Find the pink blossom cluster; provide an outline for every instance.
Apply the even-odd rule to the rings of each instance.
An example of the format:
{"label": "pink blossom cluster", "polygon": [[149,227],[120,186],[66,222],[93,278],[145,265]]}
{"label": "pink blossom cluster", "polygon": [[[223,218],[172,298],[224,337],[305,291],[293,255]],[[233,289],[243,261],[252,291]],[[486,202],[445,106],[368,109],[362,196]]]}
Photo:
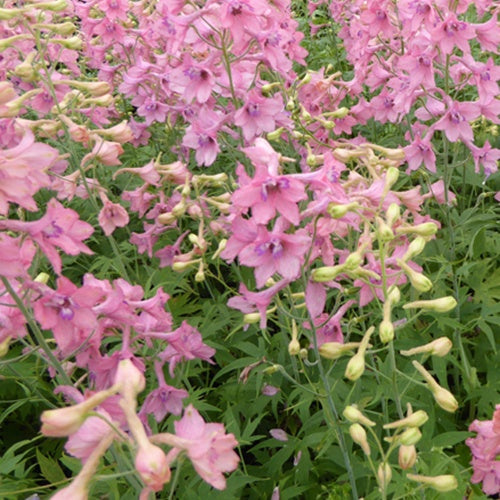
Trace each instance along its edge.
{"label": "pink blossom cluster", "polygon": [[332,2],[329,6],[331,14],[343,24],[339,34],[345,46],[347,57],[354,70],[354,78],[349,81],[326,79],[318,74],[317,80],[325,82],[322,89],[315,90],[316,102],[321,105],[321,93],[329,96],[328,104],[347,95],[359,99],[348,116],[335,121],[338,131],[349,132],[353,123],[364,124],[371,118],[381,123],[390,122],[408,126],[405,150],[409,172],[423,165],[432,172],[436,171],[436,145],[433,140],[439,130],[451,143],[462,142],[469,149],[477,172],[481,171],[487,177],[496,171],[500,150],[491,146],[489,140],[483,140],[478,146],[471,122],[481,118],[491,124],[499,125],[500,104],[498,100],[499,90],[500,67],[494,60],[500,40],[497,5],[490,1],[472,2],[467,0],[457,2],[439,1],[435,2],[406,0],[395,3],[388,0]]}
{"label": "pink blossom cluster", "polygon": [[472,465],[474,472],[470,482],[475,483],[482,483],[482,487],[485,494],[490,495],[500,494],[500,405],[497,404],[492,420],[482,421],[474,420],[469,427],[469,431],[477,433],[474,438],[467,438],[466,443],[472,451]]}

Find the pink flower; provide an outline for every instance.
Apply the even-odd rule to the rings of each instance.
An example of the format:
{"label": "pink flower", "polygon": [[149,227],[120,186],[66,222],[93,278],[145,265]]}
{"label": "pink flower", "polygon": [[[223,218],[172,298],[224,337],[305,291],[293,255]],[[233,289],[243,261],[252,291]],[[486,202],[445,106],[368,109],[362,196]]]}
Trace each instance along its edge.
{"label": "pink flower", "polygon": [[469,102],[463,102],[451,101],[447,110],[443,117],[434,124],[433,128],[436,130],[443,130],[450,141],[453,142],[460,140],[464,142],[469,143],[473,141],[473,132],[469,122],[480,116],[480,110],[477,103]]}
{"label": "pink flower", "polygon": [[256,223],[261,224],[266,224],[275,216],[277,211],[285,218],[294,225],[298,225],[300,219],[299,215],[298,202],[307,198],[303,184],[299,181],[290,176],[284,175],[280,176],[272,175],[266,166],[256,165],[254,178],[243,185],[233,193],[231,199],[234,205],[243,209],[252,208],[252,216]]}
{"label": "pink flower", "polygon": [[484,174],[487,178],[498,170],[497,164],[500,157],[500,149],[496,148],[492,148],[489,142],[490,141],[486,141],[482,147],[477,147],[472,144],[469,147],[473,155],[475,166],[475,171],[479,173],[481,171],[481,167],[484,171]]}
{"label": "pink flower", "polygon": [[93,229],[91,225],[80,220],[78,213],[70,209],[65,208],[54,198],[48,202],[45,215],[40,220],[27,222],[11,220],[6,220],[0,221],[0,228],[27,233],[32,240],[36,243],[51,263],[57,273],[61,274],[62,261],[55,248],[59,248],[69,255],[77,255],[80,253],[92,254],[93,252],[82,242],[93,233]]}
{"label": "pink flower", "polygon": [[264,98],[256,89],[252,89],[247,95],[244,106],[237,111],[234,116],[234,121],[235,125],[242,127],[244,138],[249,141],[263,132],[270,132],[274,130],[276,126],[276,119],[278,114],[284,110],[282,99],[278,96],[271,98]]}
{"label": "pink flower", "polygon": [[174,370],[176,365],[180,362],[198,358],[213,364],[213,362],[210,358],[214,355],[216,350],[203,343],[202,335],[199,331],[192,327],[184,320],[180,327],[166,336],[169,346],[159,355],[162,360],[169,362],[169,373],[174,378]]}
{"label": "pink flower", "polygon": [[428,170],[432,172],[436,172],[436,158],[430,138],[425,138],[423,139],[417,135],[410,145],[405,147],[404,149],[408,166],[407,173],[417,169],[421,166],[422,162]]}
{"label": "pink flower", "polygon": [[27,272],[36,253],[36,248],[30,240],[23,240],[21,237],[13,238],[4,233],[0,233],[0,275],[7,278],[20,277],[28,277]]}
{"label": "pink flower", "polygon": [[178,389],[163,382],[158,388],[151,391],[146,398],[139,413],[141,417],[147,414],[153,414],[156,421],[161,422],[169,412],[174,415],[180,415],[182,412],[183,405],[182,403],[183,399],[187,398],[189,394],[184,389]]}
{"label": "pink flower", "polygon": [[477,432],[477,437],[466,439],[466,444],[470,447],[473,457],[471,462],[474,472],[470,482],[475,483],[482,482],[482,487],[485,494],[490,495],[494,495],[500,493],[500,463],[496,458],[500,453],[500,431],[498,424],[498,417],[500,410],[500,405],[497,405],[493,420],[484,421],[474,420],[470,426],[468,431]]}
{"label": "pink flower", "polygon": [[[102,296],[102,292],[97,288],[85,285],[78,288],[64,276],[60,276],[57,281],[58,287],[56,291],[44,286],[37,286],[38,290],[42,293],[42,297],[33,304],[35,317],[42,327],[47,330],[51,330],[59,348],[64,356],[81,346],[97,326],[97,319],[92,307],[96,305]],[[93,340],[99,342],[99,338]]]}
{"label": "pink flower", "polygon": [[241,250],[239,254],[239,264],[255,267],[255,275],[257,287],[261,288],[273,274],[277,272],[287,280],[293,280],[297,278],[300,272],[300,267],[304,261],[304,257],[310,244],[310,238],[303,230],[299,230],[292,234],[288,234],[284,232],[290,224],[280,217],[276,222],[271,233],[263,226],[258,226],[257,236],[254,242]]}
{"label": "pink flower", "polygon": [[207,110],[203,110],[197,119],[193,120],[191,124],[187,129],[181,144],[195,150],[195,158],[198,164],[208,166],[214,162],[220,150],[217,140],[217,134],[222,123],[222,119],[217,113]]}
{"label": "pink flower", "polygon": [[186,440],[185,449],[197,473],[208,483],[215,488],[221,490],[226,487],[226,481],[223,475],[224,472],[231,472],[236,469],[240,458],[233,450],[238,444],[233,434],[226,434],[224,425],[219,423],[206,423],[193,405],[188,405],[181,420],[174,422],[175,432],[177,436]]}
{"label": "pink flower", "polygon": [[101,198],[103,199],[104,207],[99,211],[98,220],[100,225],[105,235],[108,236],[113,233],[116,228],[126,226],[129,222],[129,217],[125,208],[118,204],[112,202],[102,193]]}
{"label": "pink flower", "polygon": [[183,60],[182,65],[172,71],[171,82],[171,89],[182,94],[184,99],[189,103],[194,99],[201,104],[205,103],[209,98],[215,85],[215,79],[210,67],[211,61],[206,61],[202,64],[195,62],[189,54],[185,54]]}
{"label": "pink flower", "polygon": [[121,165],[121,161],[117,157],[124,152],[122,145],[117,142],[107,141],[95,135],[95,144],[91,152],[84,156],[81,161],[81,165],[85,166],[90,160],[95,159],[104,165],[109,166]]}
{"label": "pink flower", "polygon": [[446,55],[451,54],[456,45],[464,54],[470,53],[470,48],[468,40],[475,38],[475,33],[473,28],[466,22],[458,20],[455,14],[449,11],[447,16],[442,22],[437,24],[436,28],[432,32],[432,41],[437,44],[443,54]]}
{"label": "pink flower", "polygon": [[[316,338],[318,347],[328,342],[335,342],[342,343],[344,342],[344,338],[341,325],[341,321],[347,310],[357,301],[350,300],[340,307],[336,313],[330,318],[328,314],[322,314],[313,321],[316,327]],[[311,343],[311,348],[314,346]]]}

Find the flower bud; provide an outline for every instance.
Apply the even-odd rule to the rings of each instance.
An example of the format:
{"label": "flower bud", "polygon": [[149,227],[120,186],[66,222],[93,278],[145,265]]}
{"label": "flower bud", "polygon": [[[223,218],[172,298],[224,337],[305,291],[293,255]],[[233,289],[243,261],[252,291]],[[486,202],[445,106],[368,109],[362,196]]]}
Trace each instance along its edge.
{"label": "flower bud", "polygon": [[435,223],[431,222],[424,223],[412,226],[401,226],[396,229],[396,233],[401,234],[416,234],[420,236],[427,237],[436,234],[438,227]]}
{"label": "flower bud", "polygon": [[354,405],[349,405],[343,410],[343,415],[349,422],[354,423],[360,423],[363,425],[371,427],[377,424],[363,415],[363,413]]}
{"label": "flower bud", "polygon": [[288,347],[288,351],[291,357],[299,354],[301,348],[300,345],[299,341],[296,339],[292,339],[289,344]]}
{"label": "flower bud", "polygon": [[404,271],[408,277],[412,285],[417,291],[422,292],[426,292],[430,290],[433,286],[431,281],[427,277],[420,273],[414,270],[404,262],[400,259],[397,259],[397,263]]}
{"label": "flower bud", "polygon": [[452,475],[443,475],[431,477],[432,476],[426,476],[410,474],[407,474],[407,478],[411,480],[420,482],[425,484],[429,486],[437,491],[442,492],[454,491],[458,487],[458,483],[456,478]]}
{"label": "flower bud", "polygon": [[45,272],[41,272],[35,277],[34,282],[45,284],[47,284],[50,278],[50,276],[46,273]]}
{"label": "flower bud", "polygon": [[362,264],[363,260],[363,256],[361,252],[357,251],[350,254],[348,256],[342,265],[343,266],[348,270],[354,270],[356,269]]}
{"label": "flower bud", "polygon": [[437,312],[448,312],[456,307],[457,303],[454,297],[450,296],[446,296],[438,299],[430,300],[423,300],[411,302],[404,305],[402,309],[412,309],[417,308],[425,310],[429,310]]}
{"label": "flower bud", "polygon": [[62,46],[63,47],[72,50],[81,50],[83,47],[83,43],[82,39],[77,36],[74,36],[69,38],[63,39],[59,39],[51,38],[50,41],[51,43],[55,43]]}
{"label": "flower bud", "polygon": [[165,225],[169,225],[173,223],[176,219],[176,217],[170,212],[166,213],[163,213],[159,215],[158,215],[157,219],[156,219],[159,224]]}
{"label": "flower bud", "polygon": [[258,312],[254,312],[256,313],[248,313],[243,316],[243,322],[246,324],[252,324],[260,322],[261,318],[261,314]]}
{"label": "flower bud", "polygon": [[385,429],[394,429],[402,427],[419,427],[423,425],[428,419],[428,414],[423,410],[419,410],[404,418],[397,421],[386,424],[382,427]]}
{"label": "flower bud", "polygon": [[365,365],[364,352],[358,352],[350,359],[347,365],[345,372],[345,377],[351,381],[355,381],[360,378],[363,373],[365,369]]}
{"label": "flower bud", "polygon": [[267,134],[267,139],[270,141],[275,141],[279,139],[285,130],[284,127],[279,127],[279,128]]}
{"label": "flower bud", "polygon": [[398,453],[398,461],[399,465],[403,470],[407,470],[415,465],[417,456],[416,449],[414,445],[400,445]]}
{"label": "flower bud", "polygon": [[37,73],[33,66],[33,62],[37,54],[37,51],[33,51],[27,55],[24,61],[20,64],[16,66],[13,72],[16,76],[27,82],[35,81],[37,77]]}
{"label": "flower bud", "polygon": [[396,304],[400,301],[401,295],[400,291],[398,287],[394,285],[390,287],[388,292],[387,299],[391,306]]}
{"label": "flower bud", "polygon": [[422,353],[428,353],[439,357],[443,357],[447,355],[452,347],[452,342],[449,338],[445,337],[441,337],[427,344],[410,349],[411,350],[400,351],[400,354],[404,356],[409,356]]}
{"label": "flower bud", "polygon": [[42,424],[41,433],[47,436],[56,437],[66,437],[76,432],[82,425],[93,408],[99,405],[116,392],[116,388],[112,388],[98,392],[82,402],[73,406],[44,411],[41,416],[41,420]]}
{"label": "flower bud", "polygon": [[133,363],[130,359],[124,359],[119,362],[115,376],[115,383],[119,388],[120,393],[127,399],[129,397],[135,399],[137,395],[145,389],[146,382],[143,374]]}
{"label": "flower bud", "polygon": [[191,259],[193,260],[183,261],[178,261],[173,263],[171,268],[175,271],[183,271],[188,269],[193,265],[198,264],[202,260],[198,259]]}
{"label": "flower bud", "polygon": [[319,348],[319,352],[322,357],[333,360],[337,359],[346,354],[354,349],[359,347],[360,343],[358,342],[345,343],[345,344],[337,342],[327,342],[322,344]]}
{"label": "flower bud", "polygon": [[345,265],[338,265],[336,266],[329,266],[317,268],[312,271],[311,276],[312,281],[317,282],[326,282],[330,281],[334,279],[345,270]]}
{"label": "flower bud", "polygon": [[394,235],[392,230],[389,226],[389,225],[384,222],[382,218],[378,217],[376,219],[377,227],[376,232],[377,236],[382,242],[386,242],[390,241],[394,239]]}
{"label": "flower bud", "polygon": [[425,238],[421,236],[417,236],[409,245],[407,250],[401,259],[405,262],[420,254],[424,249],[427,242],[426,242]]}
{"label": "flower bud", "polygon": [[379,485],[382,490],[385,490],[387,486],[390,482],[392,478],[392,471],[388,463],[381,463],[378,468],[377,473],[377,477]]}
{"label": "flower bud", "polygon": [[437,404],[444,410],[453,413],[458,409],[458,403],[452,394],[447,390],[441,387],[434,379],[430,374],[421,364],[414,360],[412,363],[415,367],[425,379],[432,393]]}
{"label": "flower bud", "polygon": [[9,345],[12,338],[11,336],[7,336],[4,340],[0,342],[0,358],[2,358],[8,353],[9,349]]}
{"label": "flower bud", "polygon": [[395,167],[391,167],[387,169],[385,181],[385,189],[389,189],[397,182],[399,175],[399,170]]}
{"label": "flower bud", "polygon": [[327,208],[327,212],[332,218],[337,219],[341,218],[347,214],[348,212],[356,210],[359,206],[358,202],[353,202],[348,204],[340,204],[330,203]]}
{"label": "flower bud", "polygon": [[201,261],[197,272],[195,275],[195,281],[198,282],[202,282],[205,280],[204,265],[203,261]]}
{"label": "flower bud", "polygon": [[386,222],[389,226],[393,226],[393,225],[400,217],[400,208],[398,204],[396,203],[391,203],[386,212]]}
{"label": "flower bud", "polygon": [[385,319],[380,323],[379,330],[379,334],[380,340],[384,343],[388,343],[393,340],[394,336],[394,328],[393,323],[389,320],[385,320]]}
{"label": "flower bud", "polygon": [[349,428],[349,433],[354,442],[361,446],[365,455],[370,456],[371,452],[369,444],[367,440],[367,436],[366,432],[362,426],[357,423],[353,423]]}
{"label": "flower bud", "polygon": [[409,427],[398,437],[398,441],[403,445],[409,446],[414,445],[421,439],[422,435],[421,431],[416,427]]}
{"label": "flower bud", "polygon": [[164,484],[170,480],[171,473],[166,456],[162,449],[155,445],[142,443],[138,450],[135,460],[135,467],[145,484],[151,488],[155,492],[159,491],[163,488]]}
{"label": "flower bud", "polygon": [[278,364],[273,364],[273,365],[264,369],[263,372],[264,374],[271,375],[279,371],[280,371],[281,366]]}

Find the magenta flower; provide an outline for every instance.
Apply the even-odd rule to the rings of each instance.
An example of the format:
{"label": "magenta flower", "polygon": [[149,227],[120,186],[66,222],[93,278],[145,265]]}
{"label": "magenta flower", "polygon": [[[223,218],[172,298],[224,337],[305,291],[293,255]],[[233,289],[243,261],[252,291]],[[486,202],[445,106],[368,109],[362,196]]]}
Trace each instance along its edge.
{"label": "magenta flower", "polygon": [[146,398],[140,411],[139,416],[144,416],[147,414],[153,414],[156,421],[161,422],[169,412],[174,415],[181,415],[183,406],[182,401],[189,396],[187,391],[173,387],[167,384],[161,384],[158,388],[151,391]]}
{"label": "magenta flower", "polygon": [[215,488],[221,490],[226,487],[226,481],[222,473],[235,471],[239,461],[239,457],[233,450],[238,444],[233,434],[226,434],[224,425],[219,423],[205,423],[198,411],[190,404],[186,409],[182,418],[174,423],[176,436],[185,440],[184,448],[196,471],[205,481]]}
{"label": "magenta flower", "polygon": [[62,262],[56,248],[60,248],[64,252],[70,255],[77,255],[80,253],[92,254],[93,252],[82,242],[92,234],[94,230],[91,225],[80,220],[78,213],[71,209],[65,208],[54,198],[47,203],[47,210],[44,216],[40,220],[27,222],[11,220],[6,220],[0,221],[0,228],[26,233],[39,247],[51,263],[55,271],[60,275],[62,267]]}
{"label": "magenta flower", "polygon": [[240,264],[255,268],[256,287],[261,288],[271,276],[277,272],[284,278],[291,281],[297,278],[306,253],[311,241],[305,230],[299,230],[293,234],[288,234],[284,232],[290,224],[280,217],[276,222],[271,233],[263,226],[259,226],[256,239],[252,244],[244,247],[239,254],[239,260]]}

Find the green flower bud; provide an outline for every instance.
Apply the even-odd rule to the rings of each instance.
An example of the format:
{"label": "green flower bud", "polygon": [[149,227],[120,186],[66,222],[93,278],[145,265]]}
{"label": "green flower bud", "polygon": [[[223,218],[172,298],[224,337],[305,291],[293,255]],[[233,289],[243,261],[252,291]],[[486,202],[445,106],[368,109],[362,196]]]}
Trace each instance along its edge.
{"label": "green flower bud", "polygon": [[407,446],[416,444],[421,438],[422,434],[417,427],[410,427],[404,431],[398,438],[399,442],[403,445],[407,445]]}
{"label": "green flower bud", "polygon": [[366,432],[362,426],[357,423],[353,423],[349,428],[349,433],[351,437],[356,444],[360,445],[363,450],[366,456],[370,456],[371,452],[369,444],[367,440],[367,436]]}
{"label": "green flower bud", "polygon": [[456,307],[457,303],[454,297],[450,296],[444,297],[432,300],[423,300],[411,302],[404,305],[402,309],[412,309],[417,308],[425,310],[429,310],[437,312],[448,312]]}
{"label": "green flower bud", "polygon": [[417,456],[416,449],[414,445],[400,445],[398,453],[398,462],[400,467],[405,470],[409,469],[415,465]]}
{"label": "green flower bud", "polygon": [[380,338],[383,343],[388,343],[393,340],[394,336],[394,327],[392,322],[388,320],[384,320],[380,323],[379,330],[379,334]]}
{"label": "green flower bud", "polygon": [[407,478],[411,480],[419,482],[425,484],[429,486],[437,491],[442,492],[454,491],[458,487],[458,483],[456,478],[452,475],[443,475],[431,477],[432,476],[426,476],[410,474],[407,474]]}

